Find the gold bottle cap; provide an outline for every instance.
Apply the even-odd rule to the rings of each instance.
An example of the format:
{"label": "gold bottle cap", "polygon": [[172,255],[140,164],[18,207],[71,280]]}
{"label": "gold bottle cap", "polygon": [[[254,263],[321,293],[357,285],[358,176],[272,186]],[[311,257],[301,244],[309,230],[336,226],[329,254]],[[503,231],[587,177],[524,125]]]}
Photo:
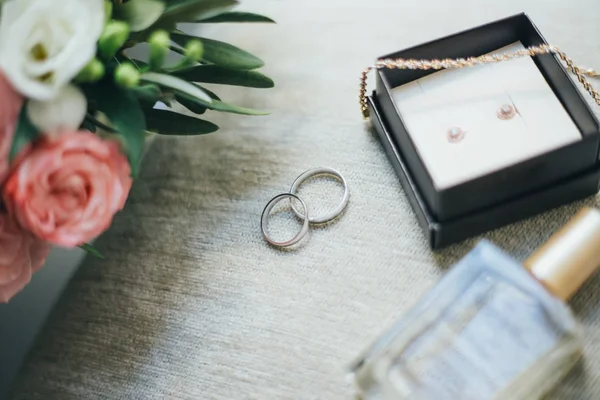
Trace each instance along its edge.
{"label": "gold bottle cap", "polygon": [[552,236],[549,241],[532,254],[524,263],[525,267],[556,296],[567,301],[600,266],[600,211],[590,208],[584,208],[563,228]]}

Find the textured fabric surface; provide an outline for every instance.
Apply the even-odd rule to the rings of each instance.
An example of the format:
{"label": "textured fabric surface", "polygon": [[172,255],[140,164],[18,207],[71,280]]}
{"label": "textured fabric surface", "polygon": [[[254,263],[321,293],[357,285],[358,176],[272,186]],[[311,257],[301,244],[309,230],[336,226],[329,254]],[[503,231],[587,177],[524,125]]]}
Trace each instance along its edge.
{"label": "textured fabric surface", "polygon": [[[106,262],[88,258],[76,274],[37,343],[15,389],[13,399],[295,399],[353,399],[353,388],[346,378],[346,368],[356,355],[441,277],[446,268],[469,251],[476,238],[435,253],[429,250],[395,175],[376,138],[361,119],[357,104],[358,74],[377,56],[526,10],[549,41],[584,64],[600,66],[600,3],[596,0],[504,0],[500,1],[456,0],[351,2],[346,0],[245,1],[242,9],[265,13],[276,19],[279,25],[211,26],[202,35],[228,40],[262,57],[267,65],[265,72],[277,81],[273,90],[222,89],[218,92],[228,101],[273,111],[267,118],[209,114],[223,129],[216,134],[199,138],[158,139],[145,159],[142,177],[135,184],[128,206],[96,245],[110,257]],[[343,172],[351,185],[351,202],[343,218],[327,227],[311,230],[310,240],[295,251],[278,251],[264,244],[257,227],[262,209],[271,196],[286,190],[298,173],[315,166],[331,166]],[[556,399],[600,399],[600,277],[595,278],[571,301],[585,328],[585,359],[549,398]],[[592,199],[486,234],[489,239],[521,260],[573,215],[580,206],[598,202]],[[339,195],[336,185],[319,184],[305,189],[308,200]],[[281,230],[290,228],[282,219]]]}

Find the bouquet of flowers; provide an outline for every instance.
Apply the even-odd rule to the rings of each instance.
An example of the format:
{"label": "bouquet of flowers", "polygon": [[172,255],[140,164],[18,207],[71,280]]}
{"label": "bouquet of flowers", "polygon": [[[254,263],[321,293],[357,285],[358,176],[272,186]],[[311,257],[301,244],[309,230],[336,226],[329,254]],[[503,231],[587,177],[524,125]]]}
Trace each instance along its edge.
{"label": "bouquet of flowers", "polygon": [[[115,213],[124,207],[132,182],[138,172],[146,137],[149,132],[167,135],[194,135],[215,132],[219,127],[209,121],[154,106],[159,102],[170,107],[175,101],[194,114],[202,114],[209,110],[254,115],[263,114],[258,111],[229,104],[197,83],[217,83],[259,88],[273,87],[273,80],[254,70],[264,65],[259,58],[227,43],[188,35],[177,29],[178,23],[273,22],[269,18],[256,14],[230,11],[238,2],[231,0],[2,0],[0,23],[0,302],[7,302],[29,282],[33,273],[43,265],[52,245],[82,248],[99,257],[100,253],[87,243],[108,228]],[[126,50],[140,43],[147,43],[148,55],[145,60],[132,59]],[[178,58],[167,66],[167,55],[175,52]]]}

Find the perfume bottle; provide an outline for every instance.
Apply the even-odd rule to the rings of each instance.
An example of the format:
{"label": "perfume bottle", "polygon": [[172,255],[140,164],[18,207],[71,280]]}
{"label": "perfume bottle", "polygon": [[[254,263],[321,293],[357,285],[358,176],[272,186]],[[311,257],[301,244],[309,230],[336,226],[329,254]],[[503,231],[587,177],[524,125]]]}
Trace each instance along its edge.
{"label": "perfume bottle", "polygon": [[430,291],[390,330],[376,341],[352,366],[353,378],[364,400],[435,400],[538,399],[552,389],[567,373],[581,356],[580,331],[576,320],[565,303],[600,265],[600,211],[588,208],[583,210],[567,225],[529,258],[523,267],[489,242],[483,241],[451,269],[437,285]]}

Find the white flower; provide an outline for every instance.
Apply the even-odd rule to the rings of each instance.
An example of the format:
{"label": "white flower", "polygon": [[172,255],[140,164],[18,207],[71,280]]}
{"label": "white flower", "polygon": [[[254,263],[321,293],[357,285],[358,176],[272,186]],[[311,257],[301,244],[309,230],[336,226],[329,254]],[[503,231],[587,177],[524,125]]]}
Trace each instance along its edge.
{"label": "white flower", "polygon": [[67,85],[62,88],[56,97],[48,101],[30,100],[27,104],[27,114],[31,122],[43,133],[51,136],[56,132],[61,129],[73,131],[78,129],[83,121],[87,110],[87,101],[85,95],[80,89],[73,85]]}
{"label": "white flower", "polygon": [[0,20],[0,67],[18,91],[27,97],[38,100],[48,100],[56,96],[61,88],[71,81],[77,74],[96,54],[96,43],[103,30],[105,19],[104,0],[12,0],[3,4]]}

